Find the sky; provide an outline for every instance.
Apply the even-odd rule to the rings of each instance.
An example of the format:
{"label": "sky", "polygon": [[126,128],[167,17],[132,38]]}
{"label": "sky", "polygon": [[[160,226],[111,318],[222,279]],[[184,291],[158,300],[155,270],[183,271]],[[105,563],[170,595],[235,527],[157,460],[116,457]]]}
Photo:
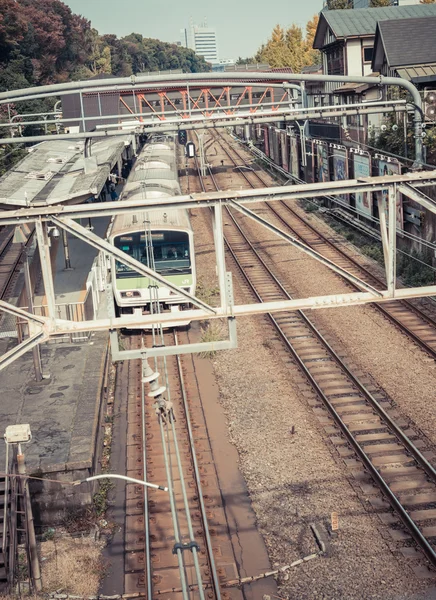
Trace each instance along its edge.
{"label": "sky", "polygon": [[260,2],[259,0],[225,0],[202,2],[198,0],[153,0],[115,0],[63,0],[75,13],[80,14],[91,21],[100,34],[112,33],[122,37],[133,32],[139,33],[146,37],[156,38],[166,42],[175,42],[180,40],[180,29],[188,27],[191,16],[195,24],[200,24],[206,17],[208,26],[216,29],[219,55],[221,59],[253,56],[261,45],[266,42],[276,24],[286,27],[294,23],[304,28],[308,20],[322,9],[322,0],[269,0]]}

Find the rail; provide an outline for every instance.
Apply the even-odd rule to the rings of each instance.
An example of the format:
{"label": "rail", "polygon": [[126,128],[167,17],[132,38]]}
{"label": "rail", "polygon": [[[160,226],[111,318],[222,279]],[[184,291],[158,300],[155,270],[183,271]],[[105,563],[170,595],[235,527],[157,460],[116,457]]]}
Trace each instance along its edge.
{"label": "rail", "polygon": [[[404,505],[390,487],[388,482],[378,470],[371,459],[370,453],[366,452],[363,443],[359,443],[337,408],[327,395],[306,363],[307,355],[302,356],[291,341],[293,324],[289,326],[289,334],[285,333],[282,323],[294,319],[298,326],[298,338],[301,342],[301,326],[308,328],[309,336],[321,344],[323,361],[327,360],[339,367],[341,377],[352,384],[352,388],[357,390],[360,398],[369,404],[371,412],[375,412],[382,427],[388,429],[390,435],[400,443],[405,461],[411,455],[419,468],[423,470],[432,482],[436,485],[436,471],[416,445],[400,428],[375,398],[349,369],[305,314],[299,310],[288,314],[284,313],[277,319],[272,315],[268,315],[274,327],[320,399],[363,464],[381,491],[410,533],[415,542],[420,546],[431,563],[436,566],[436,552]],[[271,297],[271,289],[275,289],[274,294],[290,299],[291,297],[255,248],[228,207],[227,212],[230,219],[227,224],[233,228],[226,228],[225,242],[230,253],[243,276],[249,288],[259,301],[263,301],[260,287]],[[250,265],[249,275],[239,258],[239,253]],[[252,258],[246,259],[247,247],[256,260],[254,265]],[[390,451],[396,451],[397,447],[392,444]],[[360,408],[355,408],[360,419]],[[362,429],[371,429],[370,425]],[[215,186],[217,181],[212,176]],[[232,242],[228,237],[233,235]],[[364,409],[362,414],[368,414]],[[348,413],[344,410],[343,415]]]}
{"label": "rail", "polygon": [[[416,330],[406,324],[390,310],[388,305],[375,304],[371,305],[387,318],[399,329],[415,342],[423,350],[436,361],[436,347],[425,341],[420,333],[420,325],[425,324],[436,330],[436,322],[411,302],[407,300],[396,300],[395,304],[403,306],[409,313],[413,313],[419,320],[416,325]],[[300,215],[283,200],[276,203],[285,209],[287,213],[296,219],[339,255],[362,274],[365,282],[385,287],[385,282],[371,272],[324,235]],[[289,221],[283,218],[276,207],[272,203],[266,202],[267,206],[287,229],[309,246],[313,245],[303,234],[290,225]],[[264,186],[269,186],[259,173],[253,170],[247,173],[239,169],[241,175],[252,188],[256,187],[250,178],[254,176]],[[220,145],[229,158],[236,165],[235,161],[225,144],[221,135],[216,132]],[[245,159],[232,145],[232,152],[241,160]],[[351,282],[346,282],[358,291],[359,288]],[[320,247],[318,243],[316,249],[320,252]]]}

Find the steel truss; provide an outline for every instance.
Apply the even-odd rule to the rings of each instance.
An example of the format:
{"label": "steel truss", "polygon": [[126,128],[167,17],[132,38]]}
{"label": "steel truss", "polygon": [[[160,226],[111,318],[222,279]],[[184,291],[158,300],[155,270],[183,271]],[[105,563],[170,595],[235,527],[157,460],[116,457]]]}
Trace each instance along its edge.
{"label": "steel truss", "polygon": [[[167,115],[165,110],[168,105],[178,116],[180,121],[192,116],[192,110],[199,110],[199,120],[207,122],[215,112],[223,112],[224,117],[235,119],[235,114],[225,114],[234,111],[244,104],[250,107],[248,113],[252,119],[258,118],[258,113],[250,114],[250,110],[261,111],[266,98],[271,101],[264,107],[273,112],[286,102],[288,110],[292,108],[294,99],[291,94],[295,88],[300,92],[302,108],[306,105],[305,82],[325,82],[362,83],[384,87],[393,86],[400,87],[408,91],[412,97],[416,158],[416,166],[423,164],[422,145],[422,100],[416,87],[410,82],[401,78],[378,76],[374,77],[356,76],[293,74],[259,72],[251,73],[237,73],[200,73],[146,77],[138,76],[100,80],[97,85],[95,81],[83,81],[9,91],[0,93],[0,104],[15,104],[21,101],[41,98],[58,97],[77,92],[80,100],[80,115],[75,115],[70,119],[74,123],[79,123],[88,137],[107,135],[107,131],[101,132],[86,132],[84,97],[94,94],[99,98],[100,93],[118,93],[122,98],[126,115],[139,112],[138,125],[140,125],[142,109],[146,93],[155,93],[158,110],[148,102],[149,114],[154,114],[160,124]],[[234,104],[223,99],[229,95],[224,90],[230,87],[238,89]],[[252,89],[261,86],[265,90],[256,103],[253,98]],[[179,109],[172,99],[173,93],[182,94],[182,104]],[[275,99],[273,92],[275,87],[283,87],[283,94]],[[0,139],[0,143],[15,143],[17,138],[12,137]],[[317,110],[307,116],[324,115],[323,111]],[[91,111],[99,118],[104,118],[100,107],[99,112]],[[200,90],[195,100],[192,95],[192,89]],[[354,114],[360,114],[369,107],[365,105]],[[20,141],[35,141],[35,136],[29,140],[20,137]],[[280,119],[274,114],[276,120],[286,120],[284,115]],[[120,114],[115,122],[120,126]],[[132,105],[125,100],[132,97]],[[194,128],[196,123],[191,123],[189,127]],[[334,107],[329,116],[334,116]],[[40,141],[47,137],[38,136]],[[378,112],[384,112],[381,106]],[[343,105],[339,110],[344,111]]]}
{"label": "steel truss", "polygon": [[[396,289],[396,198],[399,191],[436,215],[436,203],[417,188],[436,185],[436,170],[402,175],[371,177],[355,180],[248,190],[194,194],[157,200],[151,205],[145,200],[114,202],[96,206],[88,205],[71,206],[63,205],[0,212],[0,225],[35,222],[48,310],[48,317],[38,317],[0,300],[0,309],[28,321],[30,337],[0,358],[0,370],[37,344],[62,335],[86,331],[110,331],[114,360],[145,358],[236,347],[236,317],[296,310],[340,307],[436,295],[436,285],[402,289]],[[175,319],[171,313],[116,318],[110,287],[107,291],[108,305],[108,318],[76,322],[57,318],[52,272],[49,258],[47,229],[49,221],[138,272],[170,288],[197,308],[178,312],[177,320],[181,322],[210,319],[227,319],[230,339],[219,342],[172,347],[164,347],[128,352],[119,349],[116,331],[121,328],[140,328],[158,324],[167,325]],[[212,307],[162,278],[159,274],[117,249],[106,241],[73,220],[83,217],[100,217],[144,210],[154,207],[163,210],[171,208],[214,208],[213,221],[216,261],[220,290],[220,307]],[[255,202],[298,199],[367,191],[375,192],[384,190],[388,192],[387,220],[384,199],[379,200],[380,227],[385,261],[387,289],[379,291],[268,222],[244,206]],[[230,273],[226,273],[222,211],[223,205],[229,205],[273,232],[360,287],[362,291],[344,294],[337,294],[270,302],[234,305]]]}

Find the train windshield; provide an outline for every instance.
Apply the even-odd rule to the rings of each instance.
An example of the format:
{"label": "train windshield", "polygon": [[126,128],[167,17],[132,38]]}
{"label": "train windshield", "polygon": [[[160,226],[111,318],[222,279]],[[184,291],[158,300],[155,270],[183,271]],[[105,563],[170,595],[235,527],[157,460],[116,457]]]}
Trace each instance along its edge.
{"label": "train windshield", "polygon": [[[161,274],[166,275],[186,274],[191,272],[191,262],[188,232],[174,231],[153,231],[147,234],[139,232],[118,236],[114,240],[115,247]],[[116,260],[116,277],[137,277],[136,271]]]}

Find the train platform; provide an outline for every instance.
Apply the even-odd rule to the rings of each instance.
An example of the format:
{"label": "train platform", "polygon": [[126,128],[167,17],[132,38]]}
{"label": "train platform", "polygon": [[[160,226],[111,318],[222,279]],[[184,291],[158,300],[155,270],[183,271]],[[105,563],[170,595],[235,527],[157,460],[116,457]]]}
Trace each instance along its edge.
{"label": "train platform", "polygon": [[[98,470],[99,453],[102,447],[106,381],[108,369],[108,332],[90,333],[44,344],[40,347],[43,377],[42,381],[36,381],[32,351],[29,352],[0,372],[0,387],[3,391],[0,406],[0,418],[3,432],[8,425],[29,423],[32,434],[32,441],[23,447],[28,472],[53,480],[71,481],[83,479]],[[68,237],[72,270],[66,270],[62,241],[57,241],[52,253],[52,266],[57,309],[60,317],[75,319],[86,309],[86,316],[104,316],[105,294],[93,289],[97,250],[75,238]],[[37,522],[59,522],[65,509],[73,505],[82,506],[91,502],[93,489],[83,490],[84,486],[74,488],[47,481],[32,482],[31,490],[37,506]],[[44,292],[40,283],[41,289],[37,288],[34,299],[35,313],[44,313]],[[108,219],[98,219],[92,223],[95,233],[104,237],[108,223]],[[5,352],[17,342],[15,338],[0,339],[0,353]],[[0,464],[5,464],[5,444],[0,441]]]}

